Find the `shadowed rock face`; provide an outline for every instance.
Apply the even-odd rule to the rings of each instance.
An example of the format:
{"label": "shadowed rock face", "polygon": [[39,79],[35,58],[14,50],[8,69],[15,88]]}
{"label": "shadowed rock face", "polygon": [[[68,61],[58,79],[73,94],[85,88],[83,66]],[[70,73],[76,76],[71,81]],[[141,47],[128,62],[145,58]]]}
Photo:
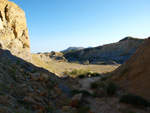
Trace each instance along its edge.
{"label": "shadowed rock face", "polygon": [[125,40],[118,41],[120,42],[105,45],[93,48],[84,49],[79,51],[68,53],[65,54],[66,59],[70,61],[81,61],[81,62],[85,60],[89,60],[91,64],[92,63],[97,63],[99,61],[114,61],[118,63],[122,63],[121,64],[125,62],[128,58],[130,58],[133,54],[138,48],[142,43],[145,40],[140,39],[128,38],[123,39]]}
{"label": "shadowed rock face", "polygon": [[28,31],[26,21],[25,14],[23,10],[18,6],[12,2],[5,0],[1,0],[0,3],[0,44],[1,44],[3,49],[7,49],[11,51],[12,53],[13,54],[27,60],[31,59],[30,56],[30,47]]}
{"label": "shadowed rock face", "polygon": [[123,65],[113,72],[114,78],[114,80],[116,80],[120,86],[127,90],[128,92],[137,94],[150,99],[150,59],[149,61],[150,55],[150,38],[148,38],[139,48],[131,58],[126,61]]}

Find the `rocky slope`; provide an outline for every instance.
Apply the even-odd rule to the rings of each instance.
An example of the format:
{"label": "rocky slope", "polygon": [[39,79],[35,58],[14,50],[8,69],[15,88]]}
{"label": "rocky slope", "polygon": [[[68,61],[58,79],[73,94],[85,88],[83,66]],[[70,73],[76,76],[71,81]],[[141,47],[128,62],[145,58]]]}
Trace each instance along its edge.
{"label": "rocky slope", "polygon": [[4,0],[0,0],[0,46],[1,48],[10,50],[12,53],[13,54],[27,60],[31,60],[30,49],[29,37],[28,32],[26,21],[25,14],[23,10],[17,5],[10,1]]}
{"label": "rocky slope", "polygon": [[128,92],[135,93],[144,97],[150,99],[150,65],[150,59],[149,61],[150,55],[150,38],[148,38],[139,48],[132,57],[128,60],[120,67],[115,71],[114,71],[113,75],[116,77],[114,78],[118,83],[118,84],[127,90]]}
{"label": "rocky slope", "polygon": [[63,53],[62,52],[58,52],[52,51],[50,53],[46,52],[48,53],[40,53],[36,54],[43,57],[40,57],[44,60],[43,56],[44,58],[44,56],[50,58],[52,60],[65,61],[67,61],[65,58]]}
{"label": "rocky slope", "polygon": [[[0,113],[51,113],[51,112],[62,113],[64,112],[60,110],[63,106],[70,105],[70,100],[67,93],[63,93],[61,88],[67,88],[64,84],[64,82],[54,74],[42,68],[37,67],[32,64],[25,61],[19,58],[14,56],[8,51],[0,49]],[[71,111],[71,106],[70,109]]]}
{"label": "rocky slope", "polygon": [[65,58],[69,61],[78,61],[83,62],[87,60],[89,60],[90,63],[95,63],[109,61],[114,61],[118,63],[124,63],[127,59],[133,55],[133,54],[138,48],[142,43],[145,40],[140,39],[136,39],[131,37],[127,37],[122,40],[116,43],[109,44],[93,48],[84,49],[82,50],[69,53],[67,53],[65,54]]}

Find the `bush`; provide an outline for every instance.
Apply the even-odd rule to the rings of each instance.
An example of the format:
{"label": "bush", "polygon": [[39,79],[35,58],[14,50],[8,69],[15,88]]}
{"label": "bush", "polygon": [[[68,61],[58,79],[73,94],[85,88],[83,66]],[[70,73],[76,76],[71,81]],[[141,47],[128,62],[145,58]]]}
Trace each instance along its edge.
{"label": "bush", "polygon": [[88,113],[90,111],[90,107],[88,106],[82,106],[78,108],[78,113]]}
{"label": "bush", "polygon": [[91,77],[96,77],[101,75],[98,73],[90,73]]}
{"label": "bush", "polygon": [[106,90],[108,95],[114,95],[115,94],[117,90],[117,85],[113,82],[112,82],[108,83],[108,85],[106,86]]}
{"label": "bush", "polygon": [[97,82],[92,82],[91,84],[91,88],[94,89],[101,88],[105,88],[105,86],[104,82],[96,81]]}
{"label": "bush", "polygon": [[71,91],[72,95],[77,95],[75,94],[83,93],[81,94],[85,97],[89,96],[93,96],[91,93],[85,90],[72,89],[74,90]]}
{"label": "bush", "polygon": [[83,63],[85,65],[89,65],[89,61],[88,60]]}
{"label": "bush", "polygon": [[72,71],[68,71],[67,69],[63,72],[65,76],[66,75],[71,75],[73,77],[77,77],[81,79],[89,76],[90,74],[91,77],[95,77],[101,75],[98,73],[93,73],[89,70],[83,69],[76,70],[78,69],[73,69]]}
{"label": "bush", "polygon": [[92,82],[91,84],[91,88],[94,89],[98,88],[99,87],[99,83],[97,82]]}
{"label": "bush", "polygon": [[108,79],[108,78],[109,77],[105,76],[101,78],[101,81],[104,81]]}
{"label": "bush", "polygon": [[120,98],[120,102],[123,103],[131,104],[135,106],[142,107],[149,107],[150,105],[150,103],[145,99],[137,95],[132,94],[129,94],[125,95]]}
{"label": "bush", "polygon": [[86,74],[83,74],[76,76],[81,79],[85,78],[87,75]]}
{"label": "bush", "polygon": [[65,75],[70,75],[70,73],[66,68],[65,71],[62,73]]}
{"label": "bush", "polygon": [[55,108],[51,106],[47,106],[49,107],[46,107],[46,111],[51,113],[52,112],[56,109]]}

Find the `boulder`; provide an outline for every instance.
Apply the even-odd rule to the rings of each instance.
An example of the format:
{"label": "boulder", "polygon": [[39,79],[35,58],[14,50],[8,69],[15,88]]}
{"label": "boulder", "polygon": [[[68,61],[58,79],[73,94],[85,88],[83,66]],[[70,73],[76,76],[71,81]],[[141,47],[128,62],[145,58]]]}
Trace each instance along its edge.
{"label": "boulder", "polygon": [[0,113],[12,113],[12,110],[10,108],[3,106],[1,106],[0,109]]}
{"label": "boulder", "polygon": [[82,98],[82,94],[78,94],[74,96],[71,100],[71,106],[73,107],[77,107]]}
{"label": "boulder", "polygon": [[76,108],[74,108],[70,106],[63,106],[62,109],[63,112],[68,113],[77,113],[77,112]]}
{"label": "boulder", "polygon": [[3,95],[1,96],[0,97],[0,105],[7,106],[13,106],[13,100],[8,96]]}

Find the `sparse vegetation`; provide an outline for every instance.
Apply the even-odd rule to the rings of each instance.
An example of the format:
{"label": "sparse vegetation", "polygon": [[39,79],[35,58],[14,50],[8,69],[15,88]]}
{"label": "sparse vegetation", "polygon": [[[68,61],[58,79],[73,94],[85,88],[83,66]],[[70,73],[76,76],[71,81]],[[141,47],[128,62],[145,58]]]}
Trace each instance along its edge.
{"label": "sparse vegetation", "polygon": [[8,70],[8,74],[13,78],[16,80],[15,76],[16,76],[17,71],[16,67],[12,66],[10,66]]}
{"label": "sparse vegetation", "polygon": [[80,106],[78,109],[78,113],[88,113],[90,111],[90,107],[86,105],[84,106]]}
{"label": "sparse vegetation", "polygon": [[115,94],[117,90],[117,85],[113,82],[111,82],[107,84],[106,89],[108,95],[114,95]]}
{"label": "sparse vegetation", "polygon": [[76,70],[78,69],[74,69],[71,71],[69,71],[66,69],[65,68],[64,75],[69,75],[73,77],[77,77],[81,79],[87,77],[95,77],[101,75],[98,73],[93,73],[89,70],[82,69]]}
{"label": "sparse vegetation", "polygon": [[85,90],[72,89],[74,90],[71,91],[72,95],[76,95],[77,94],[82,93],[82,94],[84,97],[89,96],[93,96],[91,93]]}
{"label": "sparse vegetation", "polygon": [[108,78],[109,77],[105,76],[101,78],[101,81],[104,81],[108,79]]}
{"label": "sparse vegetation", "polygon": [[83,63],[85,65],[89,65],[89,61],[88,60]]}
{"label": "sparse vegetation", "polygon": [[104,82],[98,81],[94,82],[91,83],[91,88],[94,89],[101,88],[105,88],[105,86]]}
{"label": "sparse vegetation", "polygon": [[49,107],[46,107],[46,111],[49,113],[50,111],[50,113],[54,111],[55,109],[55,108],[51,106],[47,106]]}
{"label": "sparse vegetation", "polygon": [[94,89],[98,88],[99,87],[99,83],[97,82],[92,82],[91,84],[91,88]]}
{"label": "sparse vegetation", "polygon": [[125,95],[120,98],[120,102],[123,103],[131,104],[135,106],[142,107],[149,107],[150,106],[150,102],[149,102],[145,99],[137,95],[132,94],[128,94],[126,95]]}
{"label": "sparse vegetation", "polygon": [[28,105],[29,103],[26,102],[20,99],[19,99],[16,101],[20,104],[24,105]]}

